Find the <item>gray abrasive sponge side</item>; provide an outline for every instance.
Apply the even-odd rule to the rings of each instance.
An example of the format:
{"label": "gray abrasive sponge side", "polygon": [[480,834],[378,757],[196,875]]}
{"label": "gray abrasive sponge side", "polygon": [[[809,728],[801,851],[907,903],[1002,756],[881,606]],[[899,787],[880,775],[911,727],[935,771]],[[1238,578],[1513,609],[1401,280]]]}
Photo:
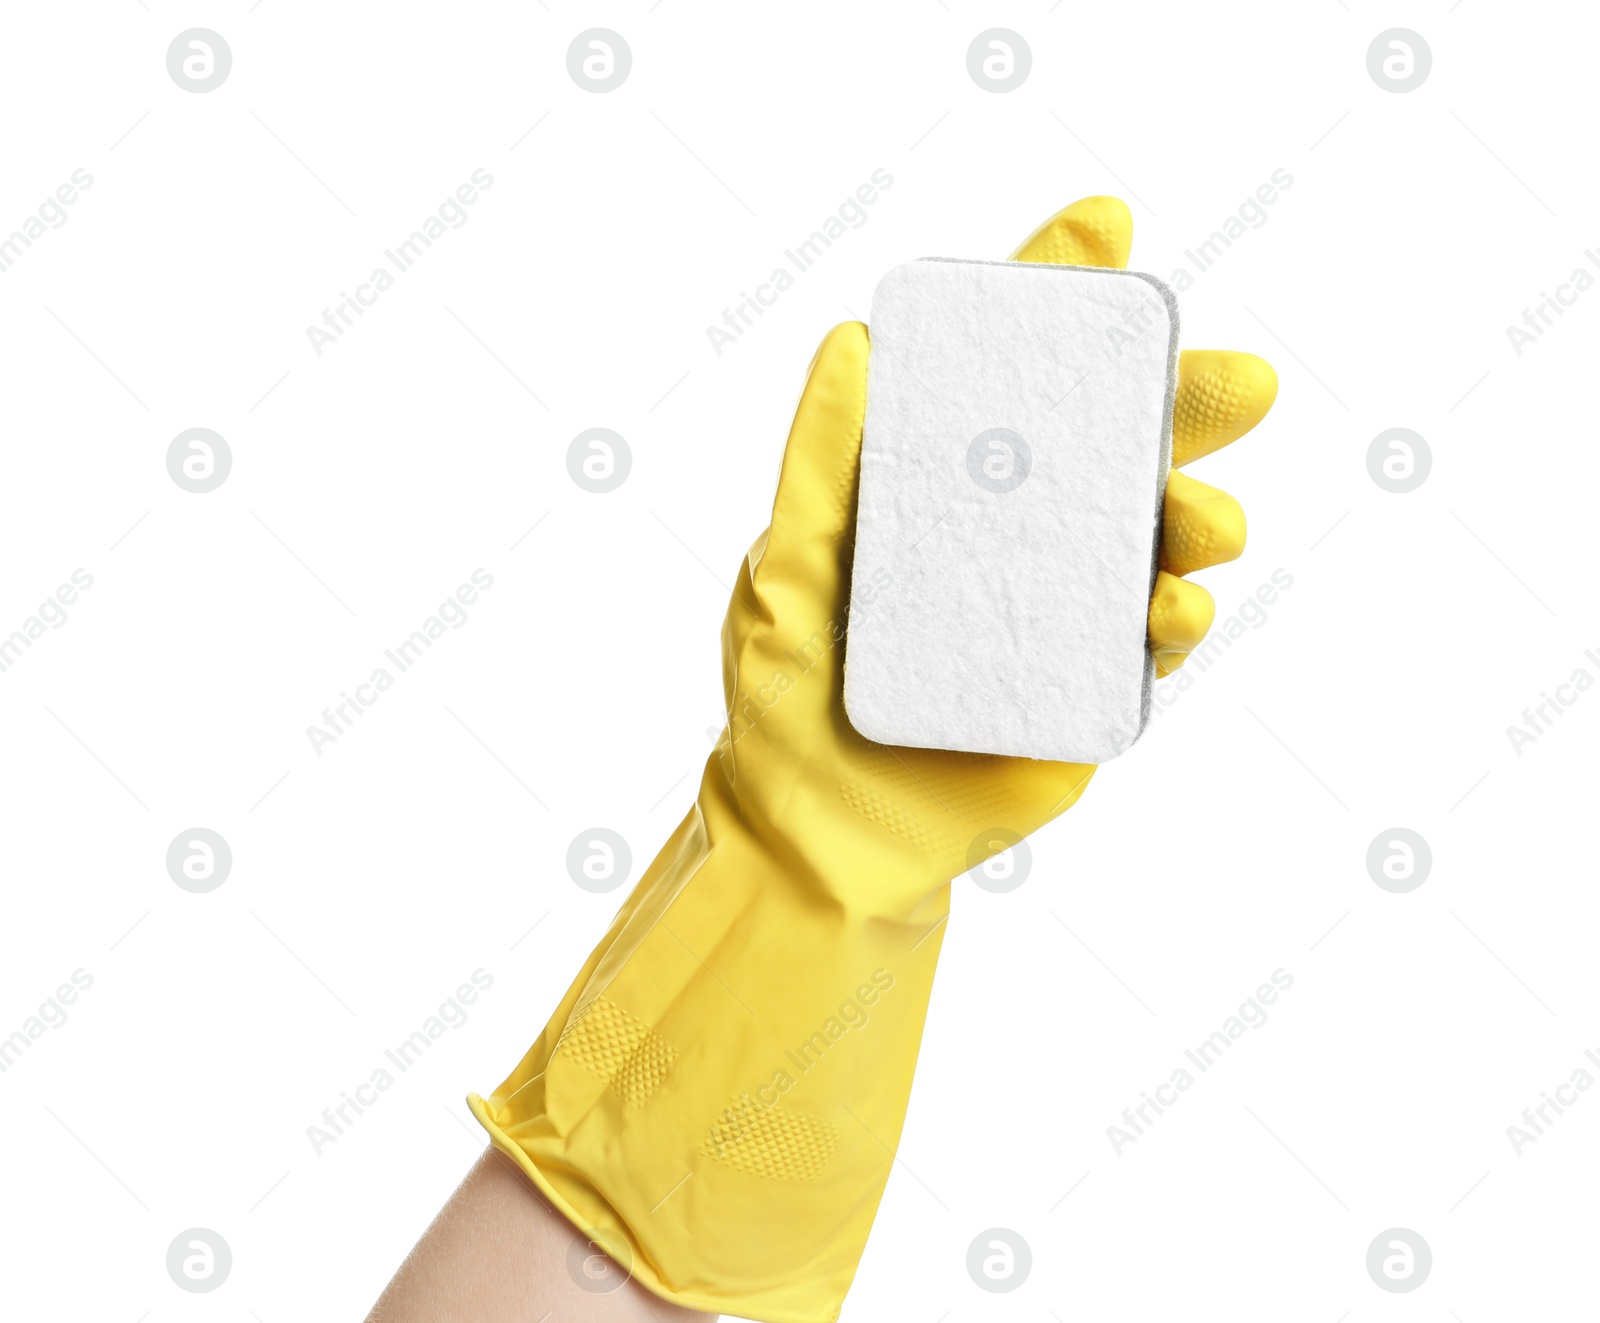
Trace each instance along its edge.
{"label": "gray abrasive sponge side", "polygon": [[1150,275],[1097,268],[925,259],[890,270],[874,293],[844,697],[848,718],[859,732],[878,743],[1099,763],[1125,752],[1149,722],[1153,668],[1146,637],[1148,602],[1156,571],[1162,499],[1169,471],[1179,318],[1171,290]]}

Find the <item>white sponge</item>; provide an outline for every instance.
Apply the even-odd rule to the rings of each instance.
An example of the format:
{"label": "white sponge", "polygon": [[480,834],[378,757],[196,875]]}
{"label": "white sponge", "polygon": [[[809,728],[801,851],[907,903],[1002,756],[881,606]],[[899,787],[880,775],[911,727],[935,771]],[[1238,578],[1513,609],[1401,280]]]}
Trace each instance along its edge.
{"label": "white sponge", "polygon": [[886,274],[874,293],[844,702],[855,729],[881,743],[1098,763],[1124,752],[1148,722],[1153,667],[1146,640],[1148,603],[1155,573],[1162,497],[1170,464],[1179,318],[1171,290],[1149,275],[1094,268],[929,259],[903,265]]}

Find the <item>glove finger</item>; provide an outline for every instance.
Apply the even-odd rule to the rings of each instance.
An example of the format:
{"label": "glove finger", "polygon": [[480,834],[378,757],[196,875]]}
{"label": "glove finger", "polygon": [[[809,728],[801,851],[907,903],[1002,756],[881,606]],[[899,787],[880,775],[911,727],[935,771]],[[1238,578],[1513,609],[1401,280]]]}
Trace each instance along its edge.
{"label": "glove finger", "polygon": [[1218,350],[1186,350],[1180,354],[1178,386],[1174,410],[1173,465],[1181,466],[1232,443],[1259,423],[1274,403],[1279,385],[1276,373],[1266,361],[1253,354]]}
{"label": "glove finger", "polygon": [[770,528],[761,557],[789,584],[810,584],[831,597],[836,592],[840,571],[840,549],[853,525],[866,393],[868,338],[866,325],[847,321],[829,331],[812,361],[786,444]]}
{"label": "glove finger", "polygon": [[1246,524],[1244,512],[1237,500],[1226,492],[1175,471],[1170,474],[1164,498],[1160,568],[1179,576],[1233,560],[1242,554],[1246,540]]}
{"label": "glove finger", "polygon": [[1132,241],[1132,218],[1128,207],[1121,199],[1108,196],[1093,196],[1073,203],[1054,215],[1036,230],[1015,251],[1009,259],[1015,261],[1117,268],[1126,268]]}
{"label": "glove finger", "polygon": [[1215,614],[1215,603],[1210,593],[1202,587],[1164,571],[1158,571],[1148,617],[1148,636],[1158,675],[1167,675],[1181,666],[1189,653],[1202,642],[1211,627]]}

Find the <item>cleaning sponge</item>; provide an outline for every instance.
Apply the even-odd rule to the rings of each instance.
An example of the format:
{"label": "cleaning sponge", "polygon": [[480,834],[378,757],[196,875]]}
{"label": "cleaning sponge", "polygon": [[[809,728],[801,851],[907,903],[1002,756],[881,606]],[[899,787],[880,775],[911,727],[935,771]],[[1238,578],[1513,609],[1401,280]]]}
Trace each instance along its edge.
{"label": "cleaning sponge", "polygon": [[853,582],[874,589],[852,597],[843,701],[857,731],[877,742],[1098,764],[1126,750],[1148,722],[1153,668],[1146,640],[1146,618],[1156,566],[1161,500],[1170,467],[1179,321],[1171,291],[1151,276],[1109,269],[931,259],[905,264],[886,275],[874,295]]}

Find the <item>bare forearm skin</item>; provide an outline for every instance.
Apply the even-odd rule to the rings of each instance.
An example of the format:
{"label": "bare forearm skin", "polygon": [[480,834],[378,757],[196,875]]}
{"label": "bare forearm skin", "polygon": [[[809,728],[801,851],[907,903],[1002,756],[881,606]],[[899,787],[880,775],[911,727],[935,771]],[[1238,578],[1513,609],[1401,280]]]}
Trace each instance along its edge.
{"label": "bare forearm skin", "polygon": [[668,1304],[622,1274],[548,1205],[519,1169],[492,1145],[480,1157],[411,1252],[368,1315],[365,1323],[710,1323],[718,1317]]}

